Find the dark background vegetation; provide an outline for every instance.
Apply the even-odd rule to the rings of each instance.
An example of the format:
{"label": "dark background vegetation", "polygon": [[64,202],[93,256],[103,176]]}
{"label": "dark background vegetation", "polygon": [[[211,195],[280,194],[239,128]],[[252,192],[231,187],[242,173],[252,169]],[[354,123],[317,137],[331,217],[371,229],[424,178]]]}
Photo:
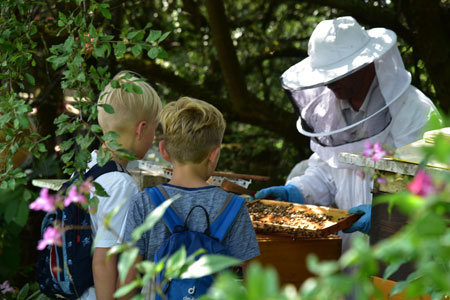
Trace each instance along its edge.
{"label": "dark background vegetation", "polygon": [[[96,26],[118,37],[123,28],[142,28],[150,21],[153,28],[172,32],[161,45],[167,52],[167,58],[151,60],[146,56],[136,57],[128,54],[118,61],[113,57],[101,60],[89,59],[86,63],[97,66],[108,65],[112,74],[125,69],[137,72],[147,79],[157,90],[164,102],[172,101],[181,96],[190,96],[210,102],[223,112],[228,125],[218,170],[271,176],[270,182],[256,183],[250,187],[257,189],[266,185],[281,184],[293,166],[310,155],[308,138],[300,135],[295,128],[296,117],[290,102],[280,86],[279,78],[286,69],[306,57],[308,39],[315,26],[322,20],[347,15],[354,16],[365,28],[384,27],[394,30],[399,38],[399,46],[406,66],[413,76],[413,84],[427,95],[447,114],[450,110],[450,0],[408,0],[386,1],[360,0],[317,0],[303,1],[281,0],[274,1],[258,0],[217,0],[203,1],[189,0],[121,1],[112,0],[108,2],[113,17],[109,20],[100,15],[95,17]],[[30,13],[29,18],[38,24],[36,66],[28,71],[36,80],[36,85],[27,87],[34,98],[27,99],[37,110],[36,118],[38,130],[42,136],[53,135],[47,140],[48,158],[46,162],[34,166],[37,175],[49,178],[61,176],[59,154],[54,152],[54,147],[62,141],[54,135],[56,128],[52,120],[65,110],[60,82],[64,68],[54,70],[46,60],[50,55],[49,46],[65,40],[64,32],[58,36],[57,20],[59,11],[69,15],[78,8],[75,4],[63,1],[44,0],[45,5],[36,6]],[[22,235],[25,252],[20,273],[30,277],[32,255],[36,238],[29,232],[39,224],[31,219]],[[34,244],[25,243],[30,238]]]}

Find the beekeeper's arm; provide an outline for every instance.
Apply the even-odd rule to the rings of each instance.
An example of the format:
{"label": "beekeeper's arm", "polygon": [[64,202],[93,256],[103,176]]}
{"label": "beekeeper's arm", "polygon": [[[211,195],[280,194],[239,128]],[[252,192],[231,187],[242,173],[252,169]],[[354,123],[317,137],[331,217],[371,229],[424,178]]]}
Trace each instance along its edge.
{"label": "beekeeper's arm", "polygon": [[308,161],[308,167],[303,175],[292,178],[286,182],[286,185],[270,187],[259,191],[255,194],[255,198],[263,199],[271,197],[280,200],[285,200],[290,202],[330,206],[334,203],[334,198],[336,193],[336,189],[331,169],[325,162],[321,160],[317,154],[313,154]]}

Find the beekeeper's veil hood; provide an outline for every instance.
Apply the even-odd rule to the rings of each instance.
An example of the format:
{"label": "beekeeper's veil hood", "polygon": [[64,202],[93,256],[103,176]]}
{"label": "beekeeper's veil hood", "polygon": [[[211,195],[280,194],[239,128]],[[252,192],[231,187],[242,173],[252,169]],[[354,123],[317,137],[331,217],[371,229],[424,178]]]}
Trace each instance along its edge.
{"label": "beekeeper's veil hood", "polygon": [[[410,86],[411,76],[405,69],[399,52],[396,46],[397,39],[395,33],[385,28],[377,28],[366,30],[352,17],[341,17],[336,19],[322,21],[317,25],[310,38],[308,46],[308,57],[294,65],[284,72],[281,78],[282,87],[287,91],[298,115],[297,128],[303,134],[312,138],[312,142],[317,147],[334,147],[365,140],[379,134],[387,128],[391,122],[391,116],[395,116],[398,105],[392,105],[406,90]],[[342,110],[342,103],[326,85],[355,72],[372,63],[375,65],[376,77],[371,87],[376,97],[371,97],[370,101],[365,101],[366,114],[361,119],[349,120],[344,117]],[[355,148],[353,152],[363,150]]]}

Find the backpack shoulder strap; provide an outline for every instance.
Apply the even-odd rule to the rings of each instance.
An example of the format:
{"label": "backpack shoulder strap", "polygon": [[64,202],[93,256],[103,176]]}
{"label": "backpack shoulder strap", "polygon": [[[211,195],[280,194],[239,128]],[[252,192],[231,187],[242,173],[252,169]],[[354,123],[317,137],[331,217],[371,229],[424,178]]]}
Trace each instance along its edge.
{"label": "backpack shoulder strap", "polygon": [[[101,166],[100,167],[97,163],[91,168],[82,176],[84,180],[85,180],[90,177],[94,180],[104,174],[115,171],[128,173],[120,164],[116,162],[111,160],[112,161],[108,161],[105,165]],[[64,183],[60,189],[60,191],[61,191],[65,192],[70,185],[71,185],[79,178],[79,174],[77,172],[74,176]]]}
{"label": "backpack shoulder strap", "polygon": [[96,164],[87,172],[83,175],[83,179],[86,179],[90,177],[94,180],[102,175],[107,173],[116,171],[120,172],[124,172],[127,173],[126,169],[124,168],[118,163],[112,160],[108,161],[105,165],[101,166],[97,164]]}
{"label": "backpack shoulder strap", "polygon": [[244,198],[238,196],[233,194],[229,193],[223,206],[219,212],[215,219],[211,224],[210,228],[211,234],[217,238],[221,241],[224,239],[239,213],[245,201]]}
{"label": "backpack shoulder strap", "polygon": [[[184,223],[179,217],[173,208],[170,205],[166,210],[163,216],[163,219],[166,224],[171,232],[171,233],[175,233],[175,227],[179,226],[183,227]],[[161,204],[168,198],[167,194],[161,184],[157,186],[149,188],[144,188],[156,208],[158,206]]]}

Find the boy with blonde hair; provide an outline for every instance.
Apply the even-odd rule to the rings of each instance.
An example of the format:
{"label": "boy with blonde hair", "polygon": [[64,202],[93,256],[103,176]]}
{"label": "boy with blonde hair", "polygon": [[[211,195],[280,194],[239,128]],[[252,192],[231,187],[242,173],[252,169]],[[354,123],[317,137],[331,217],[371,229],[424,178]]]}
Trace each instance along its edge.
{"label": "boy with blonde hair", "polygon": [[[161,123],[163,131],[163,139],[160,143],[160,151],[162,156],[173,164],[173,175],[170,181],[160,186],[168,198],[180,194],[180,198],[173,203],[172,207],[182,221],[186,221],[187,228],[192,231],[204,232],[206,228],[205,212],[200,209],[190,210],[195,206],[203,206],[212,221],[220,214],[222,209],[230,199],[229,194],[218,187],[210,185],[206,182],[215,170],[220,154],[221,144],[226,125],[222,113],[215,107],[203,101],[186,97],[166,105],[161,112]],[[259,255],[259,249],[254,231],[246,205],[243,203],[222,243],[227,250],[230,256],[246,261]],[[155,253],[162,244],[171,234],[164,222],[160,221],[149,231],[143,234],[136,244],[139,250],[138,260],[148,260],[153,261]],[[131,234],[134,229],[143,223],[146,217],[155,207],[145,190],[133,197],[126,223],[125,240],[131,240]],[[185,220],[190,211],[189,220]],[[128,277],[134,278],[135,273]]]}
{"label": "boy with blonde hair", "polygon": [[[95,237],[92,267],[95,290],[92,286],[82,295],[81,299],[112,299],[118,283],[117,265],[117,256],[113,255],[106,259],[106,255],[109,249],[122,241],[127,213],[131,197],[139,191],[136,182],[126,171],[128,160],[113,152],[112,160],[116,162],[118,171],[108,172],[96,178],[95,182],[101,185],[109,196],[100,198],[96,212],[91,212],[91,222],[93,233]],[[99,99],[98,104],[105,104],[109,105],[114,109],[114,113],[109,113],[100,105],[98,109],[98,121],[104,133],[114,131],[119,134],[117,141],[123,149],[131,150],[137,159],[143,158],[153,142],[155,131],[162,106],[159,96],[150,85],[129,71],[125,71],[117,74],[101,93]],[[119,205],[123,205],[110,221],[108,229],[105,224],[104,217]],[[91,160],[88,165],[89,170],[97,164],[97,151],[92,151]],[[134,90],[129,93],[125,90]]]}

